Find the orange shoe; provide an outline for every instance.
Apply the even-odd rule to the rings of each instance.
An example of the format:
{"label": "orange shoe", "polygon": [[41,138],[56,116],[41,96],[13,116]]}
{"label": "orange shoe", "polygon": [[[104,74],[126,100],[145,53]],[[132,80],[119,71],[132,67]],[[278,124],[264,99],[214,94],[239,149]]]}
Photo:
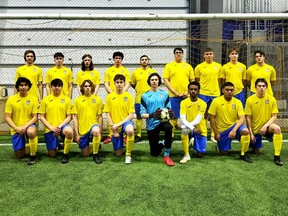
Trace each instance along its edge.
{"label": "orange shoe", "polygon": [[164,162],[165,162],[167,166],[174,166],[174,163],[169,156],[164,156]]}
{"label": "orange shoe", "polygon": [[112,141],[112,138],[109,136],[107,136],[105,140],[102,142],[105,144],[107,144]]}

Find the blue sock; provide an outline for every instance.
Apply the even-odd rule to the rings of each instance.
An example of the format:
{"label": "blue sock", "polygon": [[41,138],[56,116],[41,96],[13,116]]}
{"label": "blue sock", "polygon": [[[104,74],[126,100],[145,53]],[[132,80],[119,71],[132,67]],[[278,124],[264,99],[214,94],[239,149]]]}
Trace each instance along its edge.
{"label": "blue sock", "polygon": [[171,149],[172,148],[164,148],[164,156],[169,156]]}

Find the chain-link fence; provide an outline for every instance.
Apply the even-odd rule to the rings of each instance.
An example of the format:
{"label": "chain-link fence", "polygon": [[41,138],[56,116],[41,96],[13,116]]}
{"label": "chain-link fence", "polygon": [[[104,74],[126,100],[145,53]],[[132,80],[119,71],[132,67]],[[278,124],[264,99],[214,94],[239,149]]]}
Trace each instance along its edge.
{"label": "chain-link fence", "polygon": [[[100,73],[103,82],[105,70],[113,64],[112,55],[116,50],[125,53],[123,64],[131,72],[139,67],[139,57],[144,54],[150,57],[152,67],[162,75],[165,64],[173,60],[173,49],[181,46],[184,50],[184,59],[194,67],[203,61],[203,52],[206,47],[212,47],[215,52],[215,61],[224,64],[228,62],[228,49],[237,46],[240,50],[240,60],[248,67],[254,63],[254,51],[261,48],[266,54],[266,62],[275,67],[277,74],[277,82],[273,89],[280,108],[279,123],[283,128],[287,128],[287,76],[288,70],[285,64],[288,57],[287,47],[288,43],[287,31],[288,23],[287,19],[258,19],[233,19],[232,13],[271,13],[284,12],[286,8],[286,1],[277,0],[273,1],[256,1],[201,0],[191,1],[181,0],[177,1],[161,0],[134,1],[122,0],[114,1],[110,0],[96,1],[89,0],[60,2],[52,0],[49,4],[42,1],[28,1],[30,5],[25,0],[13,1],[6,0],[1,2],[0,13],[5,14],[18,14],[18,19],[0,19],[0,86],[5,86],[8,90],[8,95],[13,95],[14,76],[17,68],[25,63],[23,58],[24,50],[31,49],[35,51],[37,59],[35,63],[43,69],[43,80],[45,80],[47,70],[54,66],[53,56],[54,52],[62,52],[65,56],[64,64],[73,71],[74,79],[81,68],[82,55],[88,53],[92,55],[95,67]],[[192,21],[180,19],[159,20],[156,16],[154,20],[141,19],[136,15],[143,14],[151,14],[184,15],[191,13],[231,13],[231,19],[227,20],[214,19],[204,20],[199,18]],[[107,14],[118,14],[136,16],[134,18],[119,20],[109,20]],[[80,14],[92,14],[103,15],[103,19],[92,20],[88,18],[74,17]],[[42,14],[48,15],[52,13],[66,14],[67,18],[49,19]],[[43,15],[41,19],[23,19],[21,15],[34,14]],[[98,94],[104,101],[107,94],[102,84]],[[8,126],[4,122],[0,126],[0,131],[8,131]],[[79,95],[74,85],[73,100]],[[135,95],[134,90],[130,87],[129,92]],[[1,115],[5,112],[1,108]],[[282,6],[278,10],[277,5]],[[69,19],[69,15],[74,18]]]}

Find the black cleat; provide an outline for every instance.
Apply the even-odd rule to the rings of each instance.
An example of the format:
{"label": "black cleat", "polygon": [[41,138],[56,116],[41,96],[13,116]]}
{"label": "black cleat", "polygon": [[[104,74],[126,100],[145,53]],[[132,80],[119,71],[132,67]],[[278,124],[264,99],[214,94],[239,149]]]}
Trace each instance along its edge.
{"label": "black cleat", "polygon": [[135,143],[142,141],[141,137],[137,136],[135,136],[134,140],[134,144]]}
{"label": "black cleat", "polygon": [[63,154],[61,161],[62,164],[68,163],[69,162],[69,158],[68,154]]}
{"label": "black cleat", "polygon": [[34,165],[36,162],[36,156],[30,156],[30,157],[27,164],[30,165]]}
{"label": "black cleat", "polygon": [[253,162],[250,157],[246,154],[244,155],[240,155],[240,159],[248,163],[253,163]]}
{"label": "black cleat", "polygon": [[99,156],[99,154],[94,154],[93,157],[94,162],[97,164],[101,164],[102,162],[102,161]]}
{"label": "black cleat", "polygon": [[58,142],[57,146],[58,150],[63,150],[64,148],[64,144],[62,144]]}
{"label": "black cleat", "polygon": [[281,161],[280,156],[274,156],[274,163],[278,166],[282,166],[285,164]]}

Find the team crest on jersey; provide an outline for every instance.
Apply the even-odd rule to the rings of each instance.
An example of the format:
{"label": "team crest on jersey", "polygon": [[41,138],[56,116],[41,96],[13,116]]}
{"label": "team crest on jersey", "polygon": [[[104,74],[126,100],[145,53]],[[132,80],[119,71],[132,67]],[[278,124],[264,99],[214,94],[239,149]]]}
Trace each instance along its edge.
{"label": "team crest on jersey", "polygon": [[269,100],[267,100],[269,99],[265,100],[265,104],[269,104]]}
{"label": "team crest on jersey", "polygon": [[217,68],[218,70],[218,66],[214,66],[215,71]]}
{"label": "team crest on jersey", "polygon": [[33,72],[36,72],[38,70],[35,68],[33,68]]}
{"label": "team crest on jersey", "polygon": [[162,94],[160,94],[160,98],[163,98],[165,96]]}
{"label": "team crest on jersey", "polygon": [[26,105],[30,105],[30,100],[27,100],[26,103]]}
{"label": "team crest on jersey", "polygon": [[65,74],[67,74],[67,71],[65,70],[62,72]]}
{"label": "team crest on jersey", "polygon": [[65,99],[61,99],[61,103],[64,104],[65,103]]}
{"label": "team crest on jersey", "polygon": [[94,76],[94,72],[93,73],[92,71],[91,76]]}
{"label": "team crest on jersey", "polygon": [[96,99],[92,99],[92,103],[96,103]]}
{"label": "team crest on jersey", "polygon": [[236,104],[232,104],[232,109],[236,109]]}
{"label": "team crest on jersey", "polygon": [[270,71],[269,68],[266,68],[266,72],[269,72]]}
{"label": "team crest on jersey", "polygon": [[123,99],[125,103],[128,99],[128,97],[125,97]]}
{"label": "team crest on jersey", "polygon": [[186,64],[185,65],[184,63],[183,68],[186,68]]}
{"label": "team crest on jersey", "polygon": [[121,73],[124,74],[124,70],[121,70]]}
{"label": "team crest on jersey", "polygon": [[200,110],[201,109],[200,106],[199,104],[197,109]]}
{"label": "team crest on jersey", "polygon": [[239,67],[238,70],[241,71],[242,71],[242,67]]}

